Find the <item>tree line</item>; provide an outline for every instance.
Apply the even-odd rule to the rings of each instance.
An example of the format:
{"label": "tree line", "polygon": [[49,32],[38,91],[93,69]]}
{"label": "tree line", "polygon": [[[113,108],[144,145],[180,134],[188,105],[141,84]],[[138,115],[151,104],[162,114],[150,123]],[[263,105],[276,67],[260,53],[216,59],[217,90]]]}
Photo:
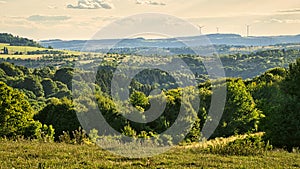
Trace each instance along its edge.
{"label": "tree line", "polygon": [[0,43],[6,43],[11,45],[12,46],[27,46],[38,47],[42,47],[41,45],[34,41],[27,38],[23,38],[18,36],[15,36],[11,34],[5,33],[0,33]]}

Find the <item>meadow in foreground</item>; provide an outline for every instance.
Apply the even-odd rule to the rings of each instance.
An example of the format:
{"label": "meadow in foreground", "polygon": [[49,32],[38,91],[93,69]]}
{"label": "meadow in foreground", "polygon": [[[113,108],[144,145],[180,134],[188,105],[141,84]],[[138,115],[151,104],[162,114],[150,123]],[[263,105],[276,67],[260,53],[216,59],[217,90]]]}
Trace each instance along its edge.
{"label": "meadow in foreground", "polygon": [[268,151],[260,155],[251,156],[239,156],[214,154],[204,151],[203,147],[199,146],[196,144],[188,146],[179,146],[175,147],[163,154],[149,158],[133,159],[117,156],[94,145],[74,145],[62,143],[44,143],[36,141],[25,141],[27,140],[14,141],[2,140],[0,143],[1,144],[0,149],[1,156],[0,157],[1,164],[0,168],[285,168],[300,168],[300,156],[299,152],[288,153],[288,152],[281,150],[276,150]]}

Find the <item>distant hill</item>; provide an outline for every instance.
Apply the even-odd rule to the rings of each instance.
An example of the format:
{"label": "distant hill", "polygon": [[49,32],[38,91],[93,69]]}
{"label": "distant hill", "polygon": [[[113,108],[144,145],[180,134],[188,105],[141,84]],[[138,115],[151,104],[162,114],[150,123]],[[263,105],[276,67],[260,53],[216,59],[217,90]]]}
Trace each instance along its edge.
{"label": "distant hill", "polygon": [[32,40],[26,38],[18,37],[20,36],[15,36],[11,34],[5,33],[0,33],[0,43],[4,43],[9,44],[12,46],[24,46],[39,47],[43,47],[40,44]]}
{"label": "distant hill", "polygon": [[[44,46],[51,46],[55,48],[61,49],[76,50],[82,50],[84,47],[84,51],[101,51],[101,49],[122,48],[179,48],[186,47],[186,43],[187,45],[195,47],[211,45],[222,45],[245,46],[268,46],[272,45],[283,44],[300,43],[300,35],[292,36],[259,36],[243,37],[237,34],[208,34],[210,35],[205,35],[186,37],[182,37],[166,39],[146,39],[142,38],[128,39],[114,39],[92,40],[73,40],[69,41],[57,40],[49,40],[39,42]],[[86,46],[84,45],[89,44]]]}

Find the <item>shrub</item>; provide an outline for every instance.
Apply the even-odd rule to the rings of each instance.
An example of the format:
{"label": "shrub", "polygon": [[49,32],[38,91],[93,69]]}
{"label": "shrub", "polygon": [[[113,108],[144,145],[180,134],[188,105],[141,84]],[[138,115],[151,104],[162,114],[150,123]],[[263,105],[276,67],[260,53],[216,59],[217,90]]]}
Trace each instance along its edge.
{"label": "shrub", "polygon": [[54,140],[54,133],[55,133],[53,128],[52,125],[46,126],[48,125],[43,125],[39,122],[34,121],[26,128],[25,135],[26,137],[39,140],[39,141],[48,142],[53,142]]}
{"label": "shrub", "polygon": [[23,79],[18,82],[19,83],[13,86],[20,89],[25,89],[33,92],[37,97],[41,97],[44,96],[44,90],[42,85],[39,81],[37,77],[29,76],[28,76],[24,78],[24,81]]}
{"label": "shrub", "polygon": [[140,107],[144,109],[147,108],[148,104],[149,106],[149,101],[147,97],[144,93],[138,91],[134,91],[130,96],[130,103],[135,107]]}
{"label": "shrub", "polygon": [[72,131],[73,140],[74,144],[78,144],[80,145],[82,144],[89,139],[87,136],[87,134],[80,126],[79,129],[74,131]]}
{"label": "shrub", "polygon": [[136,131],[134,129],[133,130],[129,124],[127,126],[126,125],[122,131],[122,134],[129,137],[136,137],[137,135]]}
{"label": "shrub", "polygon": [[72,101],[66,98],[64,98],[60,100],[55,98],[56,99],[50,99],[46,107],[38,113],[34,118],[40,121],[44,124],[51,125],[54,127],[55,131],[55,135],[56,139],[61,135],[63,134],[63,131],[67,131],[71,132],[74,131],[80,127],[80,124],[78,120],[74,106]]}
{"label": "shrub", "polygon": [[252,135],[248,135],[247,137],[243,138],[237,139],[231,142],[223,144],[210,145],[206,150],[210,153],[224,155],[228,155],[247,156],[262,155],[266,153],[267,151],[272,149],[272,146],[271,146],[268,141],[267,143],[263,141],[262,136]]}
{"label": "shrub", "polygon": [[88,133],[91,142],[94,143],[98,142],[97,141],[100,137],[98,134],[98,130],[96,129],[92,129],[91,131],[90,129],[89,135]]}
{"label": "shrub", "polygon": [[12,76],[22,76],[24,75],[22,71],[16,67],[11,63],[7,62],[4,62],[0,64],[0,68],[7,74],[5,75]]}
{"label": "shrub", "polygon": [[89,139],[85,131],[80,127],[76,130],[72,131],[72,133],[71,135],[69,131],[63,131],[63,133],[60,137],[59,135],[59,142],[65,143],[68,144],[74,144],[81,145],[85,143],[86,141],[87,143]]}
{"label": "shrub", "polygon": [[52,94],[56,93],[58,90],[56,83],[51,80],[53,79],[45,78],[41,83],[43,87],[45,97],[47,97]]}
{"label": "shrub", "polygon": [[161,134],[163,135],[160,135],[157,141],[158,141],[159,145],[166,146],[172,146],[173,144],[173,139],[171,135]]}
{"label": "shrub", "polygon": [[69,132],[67,131],[68,132],[63,131],[63,134],[59,136],[59,142],[66,143],[67,144],[71,144],[71,137]]}

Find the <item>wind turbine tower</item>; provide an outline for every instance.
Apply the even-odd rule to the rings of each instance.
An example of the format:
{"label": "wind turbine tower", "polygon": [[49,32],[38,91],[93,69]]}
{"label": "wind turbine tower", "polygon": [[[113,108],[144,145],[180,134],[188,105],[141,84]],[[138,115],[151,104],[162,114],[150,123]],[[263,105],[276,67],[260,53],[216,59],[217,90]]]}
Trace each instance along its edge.
{"label": "wind turbine tower", "polygon": [[251,36],[250,35],[250,25],[246,25],[247,27],[247,37]]}
{"label": "wind turbine tower", "polygon": [[220,28],[218,27],[216,27],[217,33],[218,35],[219,33]]}
{"label": "wind turbine tower", "polygon": [[200,35],[202,35],[202,29],[206,26],[199,26],[201,25],[198,26],[199,28]]}

